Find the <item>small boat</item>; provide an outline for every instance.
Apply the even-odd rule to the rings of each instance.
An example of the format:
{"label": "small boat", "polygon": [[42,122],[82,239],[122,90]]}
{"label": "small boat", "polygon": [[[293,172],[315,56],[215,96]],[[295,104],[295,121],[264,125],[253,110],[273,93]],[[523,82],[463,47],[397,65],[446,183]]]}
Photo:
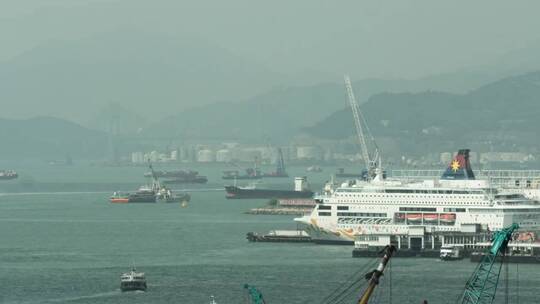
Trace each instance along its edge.
{"label": "small boat", "polygon": [[112,196],[110,198],[110,202],[113,203],[128,203],[129,201],[129,193],[114,192]]}
{"label": "small boat", "polygon": [[215,302],[215,298],[212,294],[212,296],[210,296],[211,300],[210,304],[217,304],[216,300]]}
{"label": "small boat", "polygon": [[322,168],[319,166],[313,165],[315,166],[311,166],[306,169],[307,172],[322,172]]}
{"label": "small boat", "polygon": [[170,189],[163,187],[158,190],[158,191],[156,195],[156,198],[158,202],[174,203],[180,202],[181,203],[186,202],[186,203],[190,201],[191,197],[188,193],[175,194],[174,195]]}
{"label": "small boat", "polygon": [[441,247],[440,252],[440,259],[443,260],[458,260],[463,259],[463,255],[462,252],[459,247],[455,246],[447,245]]}
{"label": "small boat", "polygon": [[121,283],[120,287],[122,292],[129,291],[146,291],[147,285],[145,275],[143,272],[136,272],[136,268],[132,268],[130,272],[121,274]]}
{"label": "small boat", "polygon": [[0,170],[0,180],[9,180],[18,178],[18,174],[16,171],[12,170]]}
{"label": "small boat", "polygon": [[134,193],[129,195],[129,202],[154,203],[156,202],[156,191],[153,187],[143,186],[138,189],[138,191]]}

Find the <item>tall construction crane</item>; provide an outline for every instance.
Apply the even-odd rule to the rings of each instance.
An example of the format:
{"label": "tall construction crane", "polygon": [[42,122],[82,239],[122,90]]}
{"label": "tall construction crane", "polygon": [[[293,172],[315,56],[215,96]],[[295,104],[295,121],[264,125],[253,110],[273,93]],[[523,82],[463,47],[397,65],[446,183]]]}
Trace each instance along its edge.
{"label": "tall construction crane", "polygon": [[486,252],[473,274],[467,282],[460,303],[465,304],[489,304],[493,303],[495,296],[500,274],[502,268],[503,260],[499,263],[496,262],[497,257],[505,253],[508,244],[512,237],[513,232],[520,227],[516,224],[512,224],[512,225],[499,231],[494,234],[491,248]]}
{"label": "tall construction crane", "polygon": [[[357,135],[360,147],[363,160],[364,160],[367,172],[367,179],[370,180],[374,175],[378,160],[378,150],[375,143],[374,139],[370,132],[360,111],[358,103],[355,97],[350,78],[347,74],[344,78],[346,90],[347,91],[348,101],[352,111]],[[362,127],[362,122],[365,124],[366,130],[369,134],[371,139],[375,146],[375,153],[374,158],[370,159],[367,143],[363,126]]]}
{"label": "tall construction crane", "polygon": [[247,303],[252,304],[266,304],[266,303],[261,292],[256,288],[245,283],[244,288],[246,289],[247,295]]}

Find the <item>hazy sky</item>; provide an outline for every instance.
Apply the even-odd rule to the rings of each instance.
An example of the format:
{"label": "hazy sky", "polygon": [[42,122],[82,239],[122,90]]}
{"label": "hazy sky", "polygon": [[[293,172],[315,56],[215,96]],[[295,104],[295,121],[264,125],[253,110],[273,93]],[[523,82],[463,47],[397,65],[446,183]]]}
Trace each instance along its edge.
{"label": "hazy sky", "polygon": [[222,1],[192,1],[86,0],[36,0],[14,1],[3,0],[0,15],[0,36],[2,40],[0,59],[5,60],[50,39],[78,40],[97,33],[126,28],[175,34],[187,33],[223,47],[280,71],[319,70],[341,73],[350,67],[357,68],[361,62],[364,76],[418,77],[429,73],[437,73],[483,62],[496,57],[509,50],[525,46],[540,39],[539,1],[406,1],[319,1],[313,0],[275,1],[234,0]]}
{"label": "hazy sky", "polygon": [[[253,0],[197,1],[165,0],[157,1],[121,0],[0,0],[0,35],[1,41],[0,62],[8,63],[27,51],[51,41],[78,42],[106,33],[127,30],[161,34],[173,37],[190,37],[218,47],[278,74],[285,74],[296,83],[322,81],[340,82],[342,74],[349,73],[356,79],[367,77],[412,78],[452,71],[465,67],[492,63],[500,56],[509,51],[525,47],[540,41],[540,17],[540,1],[497,1],[493,0],[469,1],[400,0],[392,1],[372,1],[344,0],[340,1],[288,0],[259,1]],[[231,94],[220,99],[245,96]]]}

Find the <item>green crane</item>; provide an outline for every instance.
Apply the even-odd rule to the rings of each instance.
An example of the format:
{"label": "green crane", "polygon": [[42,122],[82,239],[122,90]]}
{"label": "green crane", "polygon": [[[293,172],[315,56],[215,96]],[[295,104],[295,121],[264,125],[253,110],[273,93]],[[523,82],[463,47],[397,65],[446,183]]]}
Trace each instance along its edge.
{"label": "green crane", "polygon": [[512,224],[512,225],[499,231],[494,234],[491,247],[485,254],[471,277],[467,282],[460,303],[465,304],[489,304],[493,303],[495,296],[501,270],[502,266],[502,260],[500,264],[496,262],[497,257],[505,252],[509,241],[511,240],[513,232],[520,227],[516,224]]}
{"label": "green crane", "polygon": [[266,304],[266,303],[263,298],[263,296],[259,290],[253,286],[246,284],[245,283],[244,288],[246,289],[248,302],[246,303],[253,304]]}

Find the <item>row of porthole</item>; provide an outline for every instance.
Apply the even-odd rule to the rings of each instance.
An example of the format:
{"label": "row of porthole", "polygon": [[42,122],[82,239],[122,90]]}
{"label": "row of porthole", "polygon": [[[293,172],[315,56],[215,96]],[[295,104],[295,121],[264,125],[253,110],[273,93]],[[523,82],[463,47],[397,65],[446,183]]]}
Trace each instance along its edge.
{"label": "row of porthole", "polygon": [[[407,195],[396,195],[392,196],[384,195],[369,195],[347,194],[336,194],[336,197],[347,197],[376,198],[410,198],[414,197],[431,198],[446,198],[449,196],[437,195],[433,196],[429,196]],[[470,197],[471,196],[459,196],[455,197],[450,197],[453,199],[466,199]],[[483,199],[485,195],[474,195],[474,197]]]}
{"label": "row of porthole", "polygon": [[[409,204],[429,204],[450,205],[454,205],[458,204],[467,205],[489,205],[488,203],[472,202],[415,202],[405,201],[407,202],[399,201],[401,202],[396,202],[394,203],[404,204],[402,203]],[[362,202],[351,200],[338,200],[337,203],[365,203],[378,204],[381,202]]]}

